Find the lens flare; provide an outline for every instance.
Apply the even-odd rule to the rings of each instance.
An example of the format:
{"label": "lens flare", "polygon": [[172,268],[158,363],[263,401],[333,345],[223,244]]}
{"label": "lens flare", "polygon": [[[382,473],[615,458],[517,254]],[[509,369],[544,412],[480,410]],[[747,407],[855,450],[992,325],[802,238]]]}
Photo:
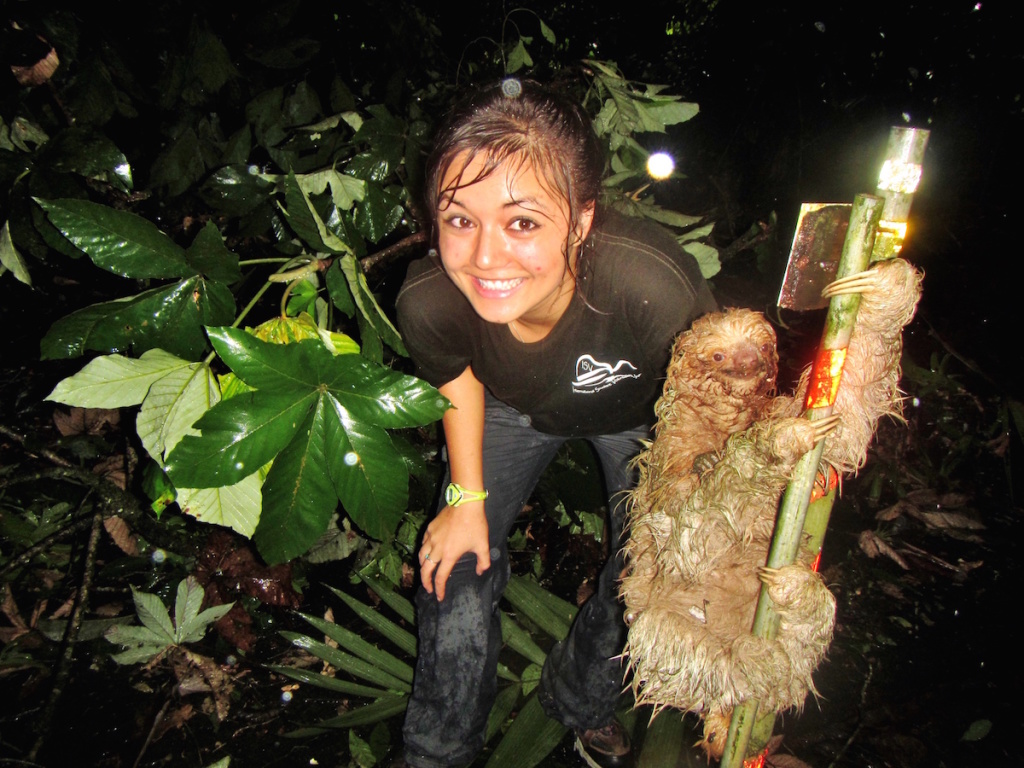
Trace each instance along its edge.
{"label": "lens flare", "polygon": [[650,176],[657,180],[662,180],[668,178],[674,172],[674,160],[669,154],[662,152],[658,152],[649,156],[647,163],[647,171]]}

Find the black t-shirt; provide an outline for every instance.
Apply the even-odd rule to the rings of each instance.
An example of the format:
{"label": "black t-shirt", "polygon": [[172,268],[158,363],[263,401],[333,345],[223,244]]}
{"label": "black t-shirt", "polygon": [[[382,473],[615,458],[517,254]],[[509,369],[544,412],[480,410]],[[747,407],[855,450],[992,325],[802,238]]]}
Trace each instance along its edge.
{"label": "black t-shirt", "polygon": [[578,437],[615,433],[654,422],[653,405],[661,391],[673,339],[699,316],[717,307],[693,257],[682,249],[671,234],[653,222],[611,213],[594,226],[579,263],[578,287],[569,307],[545,339],[525,345],[514,337],[507,325],[483,321],[445,273],[438,257],[430,255],[411,264],[396,301],[399,327],[419,375],[437,387],[458,377],[468,366],[494,396],[531,417],[534,428],[550,434]]}

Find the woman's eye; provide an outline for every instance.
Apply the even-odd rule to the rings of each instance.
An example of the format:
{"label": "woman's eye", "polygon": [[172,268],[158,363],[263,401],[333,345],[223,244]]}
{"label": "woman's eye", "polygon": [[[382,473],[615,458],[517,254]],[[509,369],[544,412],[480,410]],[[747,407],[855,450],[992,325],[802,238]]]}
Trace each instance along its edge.
{"label": "woman's eye", "polygon": [[534,231],[539,225],[531,219],[527,218],[517,218],[511,223],[510,227],[513,231],[524,232]]}
{"label": "woman's eye", "polygon": [[463,229],[469,227],[470,223],[468,219],[462,216],[457,215],[453,215],[444,219],[445,223],[450,226],[457,229]]}

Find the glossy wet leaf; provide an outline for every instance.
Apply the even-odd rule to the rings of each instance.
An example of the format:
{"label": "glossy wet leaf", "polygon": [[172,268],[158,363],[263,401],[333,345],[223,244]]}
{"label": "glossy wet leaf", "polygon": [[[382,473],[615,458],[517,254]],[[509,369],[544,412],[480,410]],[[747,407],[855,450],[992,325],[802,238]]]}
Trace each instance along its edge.
{"label": "glossy wet leaf", "polygon": [[232,164],[219,169],[213,173],[200,189],[199,193],[204,202],[229,215],[243,216],[253,211],[268,199],[274,189],[274,184],[261,176],[257,167],[248,165]]}
{"label": "glossy wet leaf", "polygon": [[399,199],[389,194],[377,183],[368,183],[363,200],[356,205],[353,220],[357,228],[366,239],[374,243],[378,242],[396,229],[405,215],[405,211]]}
{"label": "glossy wet leaf", "polygon": [[320,231],[323,227],[322,221],[318,225],[317,216],[306,192],[299,186],[294,173],[289,173],[285,180],[285,202],[284,209],[288,224],[311,251],[321,253],[329,252],[330,248],[324,242],[320,235]]}
{"label": "glossy wet leaf", "polygon": [[194,426],[201,431],[201,436],[186,435],[168,457],[165,469],[177,487],[210,488],[235,484],[275,458],[291,441],[298,432],[316,398],[309,390],[291,393],[248,392],[222,401],[208,411]]}
{"label": "glossy wet leaf", "polygon": [[90,128],[73,127],[55,136],[44,148],[40,161],[52,171],[76,174],[108,183],[122,192],[128,193],[133,189],[132,171],[126,156],[109,138]]}
{"label": "glossy wet leaf", "polygon": [[395,351],[404,356],[408,354],[397,330],[380,307],[369,286],[358,262],[352,255],[341,258],[339,267],[347,282],[351,296],[361,315],[373,329],[376,335]]}
{"label": "glossy wet leaf", "polygon": [[263,485],[264,508],[253,538],[264,558],[271,563],[284,562],[301,554],[312,546],[325,531],[339,502],[329,476],[323,470],[327,461],[325,454],[330,449],[325,439],[324,402],[320,397],[291,443],[276,457]]}
{"label": "glossy wet leaf", "polygon": [[42,359],[60,359],[80,356],[88,351],[141,353],[146,350],[158,347],[184,358],[197,359],[206,348],[205,325],[219,325],[232,320],[235,310],[233,297],[224,284],[209,282],[196,275],[177,283],[147,291],[128,298],[90,306],[62,318],[53,324],[41,343]]}
{"label": "glossy wet leaf", "polygon": [[167,459],[167,472],[178,487],[205,488],[234,484],[268,462],[274,462],[263,487],[263,507],[254,539],[268,562],[281,562],[304,552],[323,534],[340,500],[352,521],[370,536],[383,540],[394,533],[406,505],[408,473],[403,457],[395,449],[386,430],[423,425],[438,419],[448,404],[435,389],[420,380],[371,363],[356,355],[334,355],[317,339],[285,344],[269,344],[242,330],[210,327],[209,338],[225,363],[253,390],[215,404],[195,425],[202,435],[185,435]]}
{"label": "glossy wet leaf", "polygon": [[185,251],[153,224],[140,216],[89,201],[72,199],[48,200],[37,200],[52,224],[73,244],[88,255],[97,266],[118,275],[135,278],[177,278],[193,273],[185,258]]}
{"label": "glossy wet leaf", "polygon": [[188,249],[185,256],[188,263],[196,272],[211,280],[229,284],[240,280],[242,276],[237,255],[227,248],[218,228],[211,222],[207,222],[197,235]]}

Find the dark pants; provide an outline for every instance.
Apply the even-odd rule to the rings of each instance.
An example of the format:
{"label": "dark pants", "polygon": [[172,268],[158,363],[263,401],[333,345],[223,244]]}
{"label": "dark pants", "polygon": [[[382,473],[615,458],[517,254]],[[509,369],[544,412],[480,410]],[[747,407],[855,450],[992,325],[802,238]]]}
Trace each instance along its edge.
{"label": "dark pants", "polygon": [[[496,667],[502,642],[498,604],[510,575],[507,545],[508,533],[540,477],[566,439],[533,430],[528,417],[488,396],[485,420],[483,468],[488,497],[485,506],[489,528],[491,567],[478,577],[475,554],[462,557],[449,576],[444,602],[420,588],[416,599],[419,641],[415,678],[404,727],[406,761],[418,768],[444,768],[467,765],[482,747],[486,723],[497,689]],[[617,582],[623,566],[620,543],[623,520],[623,493],[636,482],[628,463],[641,451],[640,440],[650,437],[648,428],[642,427],[622,433],[589,438],[601,463],[612,515],[607,532],[613,554],[601,572],[596,592],[580,611],[567,637],[552,650],[543,669],[539,697],[546,712],[570,728],[597,728],[611,720],[624,683],[621,659],[626,632],[617,595]]]}

